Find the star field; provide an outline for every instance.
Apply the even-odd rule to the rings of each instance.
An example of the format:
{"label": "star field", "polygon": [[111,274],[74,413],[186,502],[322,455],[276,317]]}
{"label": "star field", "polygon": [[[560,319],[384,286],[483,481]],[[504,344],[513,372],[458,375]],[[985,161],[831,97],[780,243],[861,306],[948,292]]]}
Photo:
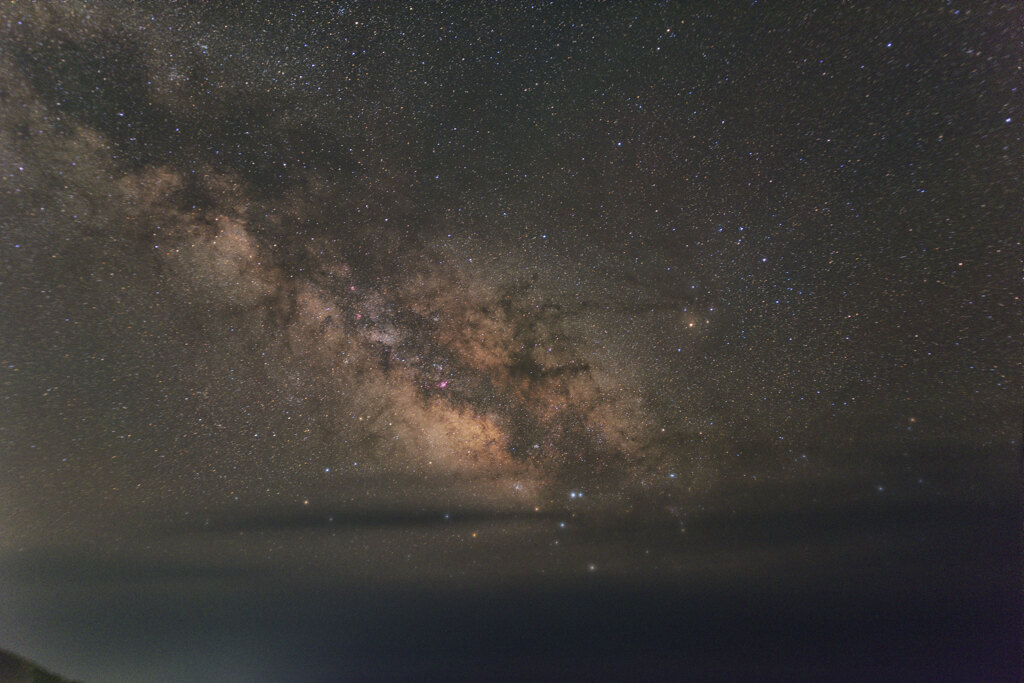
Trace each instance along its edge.
{"label": "star field", "polygon": [[[537,579],[685,582],[720,575],[744,581],[768,565],[811,578],[819,564],[790,555],[758,519],[780,514],[780,538],[798,527],[826,566],[874,586],[823,548],[830,533],[861,540],[857,519],[893,543],[878,553],[851,539],[853,566],[923,573],[925,586],[942,586],[914,509],[930,509],[939,528],[962,505],[971,519],[1005,518],[1015,499],[1020,432],[1020,10],[1014,3],[913,3],[361,3],[15,2],[0,10],[0,421],[0,568],[15,578],[37,564],[131,565],[289,576],[302,588],[373,583],[496,586]],[[962,573],[1006,582],[995,549],[962,541]],[[46,628],[32,627],[13,641],[97,677],[120,675],[44,649]],[[31,590],[10,593],[29,614]]]}

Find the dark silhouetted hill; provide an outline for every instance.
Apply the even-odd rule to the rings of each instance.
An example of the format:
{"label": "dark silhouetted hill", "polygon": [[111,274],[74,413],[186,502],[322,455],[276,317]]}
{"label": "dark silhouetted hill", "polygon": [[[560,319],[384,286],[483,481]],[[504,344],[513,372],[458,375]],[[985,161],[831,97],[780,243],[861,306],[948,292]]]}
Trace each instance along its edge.
{"label": "dark silhouetted hill", "polygon": [[0,650],[0,682],[5,683],[74,683],[74,682],[45,670],[32,662],[7,651]]}

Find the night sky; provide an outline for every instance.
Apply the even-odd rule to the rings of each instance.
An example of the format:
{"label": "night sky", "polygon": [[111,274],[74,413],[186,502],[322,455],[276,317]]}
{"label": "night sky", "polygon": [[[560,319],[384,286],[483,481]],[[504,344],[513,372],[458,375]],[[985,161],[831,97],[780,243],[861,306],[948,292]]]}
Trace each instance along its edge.
{"label": "night sky", "polygon": [[1015,2],[307,2],[22,2],[0,7],[0,645],[81,680],[332,680],[422,677],[1018,680],[1020,673],[1020,539],[1022,135],[1021,6]]}

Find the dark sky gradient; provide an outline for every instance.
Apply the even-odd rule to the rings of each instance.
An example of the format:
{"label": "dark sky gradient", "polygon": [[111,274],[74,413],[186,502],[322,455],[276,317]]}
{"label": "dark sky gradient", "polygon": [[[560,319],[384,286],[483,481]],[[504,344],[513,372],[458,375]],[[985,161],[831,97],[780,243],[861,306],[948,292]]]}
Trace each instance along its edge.
{"label": "dark sky gradient", "polygon": [[9,2],[0,13],[0,647],[86,680],[333,680],[341,678],[502,677],[825,679],[1018,679],[1020,642],[1021,234],[1021,5],[1010,2],[671,3]]}

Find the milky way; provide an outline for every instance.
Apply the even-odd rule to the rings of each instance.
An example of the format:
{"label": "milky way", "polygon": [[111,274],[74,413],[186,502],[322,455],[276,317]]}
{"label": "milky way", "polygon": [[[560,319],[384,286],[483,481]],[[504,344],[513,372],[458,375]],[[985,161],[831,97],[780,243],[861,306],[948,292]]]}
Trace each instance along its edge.
{"label": "milky way", "polygon": [[[847,454],[867,432],[878,454],[855,466],[865,485],[943,489],[948,483],[910,455],[890,459],[924,439],[990,444],[1011,435],[1006,279],[1012,248],[996,233],[989,249],[974,225],[998,225],[1010,206],[1000,185],[980,182],[1011,162],[1009,109],[994,107],[969,55],[940,78],[978,92],[980,100],[956,110],[931,89],[892,93],[860,73],[893,70],[896,34],[859,53],[821,53],[820,72],[785,81],[795,100],[768,95],[759,53],[700,43],[713,22],[665,8],[632,18],[612,7],[587,18],[569,8],[472,11],[306,12],[96,7],[60,3],[9,8],[4,68],[5,300],[12,317],[36,321],[6,337],[14,452],[48,486],[61,488],[86,472],[106,498],[132,494],[163,505],[186,492],[207,506],[266,499],[331,503],[330,487],[355,474],[467,482],[447,494],[507,504],[563,506],[584,489],[619,507],[654,501],[652,509],[679,509],[700,494],[721,495],[736,481],[851,473]],[[850,73],[844,103],[806,113],[811,88],[835,86],[830,70]],[[58,446],[29,448],[36,400]],[[765,14],[763,31],[788,36],[784,15]],[[968,41],[966,19],[946,13],[945,30]],[[716,83],[685,55],[721,63]],[[909,130],[884,124],[887,118],[910,106]],[[601,38],[601,26],[636,37],[618,45]],[[531,24],[549,34],[550,45],[517,33]],[[992,133],[973,142],[967,131],[981,119]],[[903,42],[940,39],[910,27]],[[629,80],[641,52],[647,65],[639,82]],[[959,394],[982,402],[969,412],[953,400]],[[856,24],[862,32],[881,27],[866,13]],[[803,56],[784,68],[805,69]]]}
{"label": "milky way", "polygon": [[722,538],[772,513],[818,520],[922,506],[1003,504],[1011,498],[1019,439],[1020,11],[1012,3],[851,3],[692,7],[674,3],[90,3],[12,2],[0,10],[0,300],[2,307],[0,549],[30,566],[102,551],[110,562],[216,561],[241,571],[410,581],[608,574],[673,580],[729,566],[736,576],[753,576],[768,552],[718,561],[704,544],[720,518],[739,519]]}

